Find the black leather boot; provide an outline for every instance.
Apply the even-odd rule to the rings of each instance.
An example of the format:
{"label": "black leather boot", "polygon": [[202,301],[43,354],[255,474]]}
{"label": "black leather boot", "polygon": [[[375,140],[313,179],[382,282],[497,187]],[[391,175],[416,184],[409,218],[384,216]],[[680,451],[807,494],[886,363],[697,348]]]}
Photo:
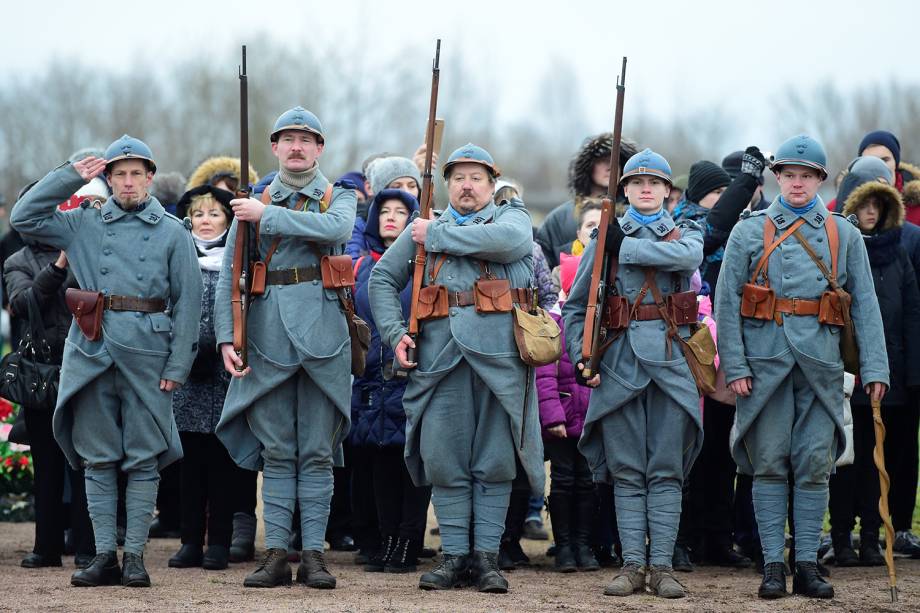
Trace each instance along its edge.
{"label": "black leather boot", "polygon": [[472,554],[470,567],[471,579],[476,582],[477,589],[481,592],[486,593],[506,593],[509,587],[508,582],[502,574],[497,563],[497,553],[474,551]]}
{"label": "black leather boot", "polygon": [[673,570],[681,572],[693,572],[694,568],[691,557],[691,552],[688,546],[684,545],[679,542],[675,544],[674,551],[672,555],[672,566]]}
{"label": "black leather boot", "polygon": [[762,582],[758,591],[758,596],[763,599],[774,599],[781,598],[787,595],[786,584],[785,566],[783,562],[773,562],[764,565]]}
{"label": "black leather boot", "polygon": [[836,533],[832,534],[832,539],[834,554],[834,562],[837,567],[854,567],[859,565],[859,560],[853,548],[850,533]]}
{"label": "black leather boot", "polygon": [[145,568],[142,554],[136,554],[128,552],[123,552],[121,580],[123,586],[130,587],[150,587],[151,583],[149,575]]}
{"label": "black leather boot", "polygon": [[751,559],[735,550],[731,543],[715,544],[707,548],[706,556],[704,558],[706,564],[714,566],[730,568],[749,568],[752,564]]}
{"label": "black leather boot", "polygon": [[72,576],[71,585],[79,587],[93,587],[119,584],[121,580],[121,570],[118,563],[116,552],[113,551],[97,554],[86,567],[76,571]]}
{"label": "black leather boot", "polygon": [[183,568],[202,567],[203,553],[202,545],[198,544],[182,544],[178,552],[171,557],[168,562],[169,568]]}
{"label": "black leather boot", "polygon": [[417,570],[419,546],[415,540],[399,537],[396,541],[392,552],[385,565],[384,572],[389,573],[403,573],[414,572]]}
{"label": "black leather boot", "polygon": [[813,598],[829,599],[834,597],[834,591],[833,586],[822,577],[818,570],[816,562],[796,562],[795,567],[795,573],[793,579],[793,593],[807,596]]}
{"label": "black leather boot", "polygon": [[20,566],[25,568],[62,567],[62,560],[60,555],[52,556],[48,556],[32,552],[26,555],[22,560]]}
{"label": "black leather boot", "polygon": [[381,542],[376,552],[372,555],[364,566],[365,572],[383,572],[392,554],[396,544],[396,537],[391,535],[381,537]]}
{"label": "black leather boot", "polygon": [[885,560],[880,549],[880,545],[877,531],[873,532],[861,532],[858,561],[860,566],[884,566]]}
{"label": "black leather boot", "polygon": [[231,543],[229,552],[230,562],[239,562],[254,560],[254,553],[255,549],[254,545],[256,529],[256,517],[246,513],[238,512],[233,515],[233,529]]}
{"label": "black leather boot", "polygon": [[433,569],[420,577],[419,588],[426,590],[444,590],[456,587],[463,587],[468,584],[469,556],[465,555],[454,555],[444,553],[440,563]]}
{"label": "black leather boot", "polygon": [[304,550],[301,554],[301,562],[297,571],[297,582],[304,584],[308,587],[316,589],[334,589],[336,586],[336,579],[328,570],[322,551],[308,550]]}
{"label": "black leather boot", "polygon": [[229,547],[224,545],[209,545],[202,558],[202,568],[209,570],[222,570],[228,567],[230,559]]}
{"label": "black leather boot", "polygon": [[597,502],[593,492],[581,492],[575,496],[575,512],[572,525],[570,529],[577,568],[581,571],[596,571],[600,569],[600,565],[596,558],[590,546],[592,531],[595,520]]}
{"label": "black leather boot", "polygon": [[572,541],[572,496],[568,493],[557,493],[549,494],[548,505],[554,541],[556,546],[554,558],[554,567],[557,572],[568,573],[577,571],[577,562]]}
{"label": "black leather boot", "polygon": [[244,587],[265,588],[287,585],[291,585],[291,570],[287,558],[287,550],[282,548],[273,548],[266,551],[260,564],[255,571],[247,576],[244,581]]}

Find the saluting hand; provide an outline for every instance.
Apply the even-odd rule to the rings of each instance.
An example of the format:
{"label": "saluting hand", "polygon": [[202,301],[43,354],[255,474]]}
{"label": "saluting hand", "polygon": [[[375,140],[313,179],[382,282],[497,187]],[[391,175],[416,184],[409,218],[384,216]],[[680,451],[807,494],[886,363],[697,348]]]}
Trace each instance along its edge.
{"label": "saluting hand", "polygon": [[72,164],[73,168],[77,171],[83,180],[87,182],[101,174],[105,169],[107,163],[105,159],[90,156]]}
{"label": "saluting hand", "polygon": [[259,201],[253,198],[238,198],[230,201],[230,204],[233,209],[234,214],[237,220],[245,222],[258,222],[263,215],[266,206]]}
{"label": "saluting hand", "polygon": [[426,242],[428,226],[432,223],[432,220],[428,220],[418,217],[413,220],[411,228],[411,236],[414,242],[423,246]]}

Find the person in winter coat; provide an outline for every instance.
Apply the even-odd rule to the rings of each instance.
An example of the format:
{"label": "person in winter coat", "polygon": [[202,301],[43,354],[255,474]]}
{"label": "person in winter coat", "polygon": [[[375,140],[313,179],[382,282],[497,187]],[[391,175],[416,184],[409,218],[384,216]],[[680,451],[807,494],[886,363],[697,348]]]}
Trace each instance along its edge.
{"label": "person in winter coat", "polygon": [[876,130],[865,135],[859,145],[857,155],[878,157],[887,165],[893,176],[892,185],[902,196],[906,211],[905,220],[913,224],[920,224],[920,168],[912,164],[902,161],[900,143],[896,136],[890,132],[882,130]]}
{"label": "person in winter coat", "polygon": [[[600,568],[591,547],[591,537],[596,515],[597,503],[591,471],[584,456],[578,451],[577,445],[584,423],[590,397],[590,389],[577,384],[574,367],[565,351],[557,362],[536,368],[536,387],[538,395],[545,453],[550,462],[550,481],[549,510],[556,549],[554,560],[555,569],[560,572],[572,572],[578,570],[594,571]],[[550,316],[562,327],[561,309],[571,288],[581,257],[561,253],[560,270],[561,291],[558,302],[550,312]],[[565,347],[565,334],[563,330],[561,341]]]}
{"label": "person in winter coat", "polygon": [[[372,473],[374,493],[381,536],[380,546],[364,568],[370,572],[414,572],[424,536],[431,486],[414,486],[404,461],[406,416],[402,401],[407,381],[393,376],[394,353],[391,348],[383,343],[371,312],[368,291],[370,276],[377,262],[402,231],[412,215],[418,211],[418,201],[409,193],[400,189],[383,189],[376,194],[368,212],[368,221],[364,231],[370,254],[358,258],[355,264],[356,277],[355,294],[356,311],[370,326],[372,335],[363,376],[354,378],[352,395],[352,428],[349,438],[353,446],[366,448],[366,457]],[[412,289],[410,284],[399,294],[404,316],[408,316]]]}
{"label": "person in winter coat", "polygon": [[[402,189],[411,194],[418,200],[421,196],[421,177],[416,163],[405,157],[388,155],[373,160],[368,166],[367,177],[371,187],[371,193],[375,194],[384,189]],[[369,253],[369,246],[364,239],[364,230],[367,223],[362,217],[356,217],[355,225],[345,250],[354,260],[361,256]]]}
{"label": "person in winter coat", "polygon": [[[83,471],[68,466],[64,455],[54,438],[52,427],[52,411],[34,408],[26,404],[21,408],[29,435],[34,472],[35,538],[33,550],[20,563],[25,569],[62,565],[61,556],[64,550],[65,515],[63,501],[66,475],[71,485],[70,520],[76,557],[75,564],[81,569],[96,555],[86,501]],[[5,261],[3,271],[12,313],[29,325],[29,303],[33,298],[38,307],[45,336],[50,346],[52,362],[61,365],[63,358],[64,344],[72,319],[64,299],[65,289],[77,286],[64,251],[26,238],[26,245]]]}
{"label": "person in winter coat", "polygon": [[[570,253],[571,244],[577,237],[580,212],[586,198],[604,196],[607,192],[610,174],[610,161],[613,138],[612,133],[603,133],[587,139],[569,165],[568,184],[572,199],[556,207],[544,220],[537,233],[537,241],[543,249],[550,271],[559,264],[559,252]],[[624,137],[621,142],[619,161],[621,167],[638,150],[635,143]],[[622,197],[622,192],[618,190],[618,196]]]}
{"label": "person in winter coat", "polygon": [[[230,559],[231,532],[234,513],[239,505],[240,489],[255,479],[256,472],[238,468],[214,432],[220,417],[231,375],[223,369],[217,349],[213,327],[215,292],[232,214],[229,203],[233,196],[231,192],[206,184],[186,192],[178,202],[177,213],[191,221],[191,234],[196,246],[203,285],[201,318],[199,332],[199,349],[187,383],[173,394],[173,409],[185,456],[180,466],[180,496],[181,548],[169,561],[169,566],[176,568],[201,567],[211,570],[225,569]],[[208,549],[203,552],[205,531],[207,536]]]}
{"label": "person in winter coat", "polygon": [[[915,491],[905,487],[900,466],[906,461],[916,462],[916,455],[902,459],[906,453],[899,441],[917,438],[917,430],[910,431],[904,417],[920,383],[920,293],[910,259],[900,243],[900,236],[904,223],[904,208],[896,188],[875,179],[878,169],[866,171],[857,163],[851,169],[838,197],[844,215],[856,215],[865,243],[883,321],[891,384],[882,406],[882,416],[889,434],[885,445],[886,465],[892,478],[889,504],[893,518],[897,516],[896,530],[904,530],[903,516],[908,503],[912,514]],[[831,530],[836,566],[884,565],[878,538],[881,521],[878,511],[879,483],[873,456],[875,442],[872,412],[868,396],[857,386],[851,399],[853,422],[854,461],[852,466],[839,467],[830,480],[830,508]],[[857,514],[860,518],[860,545],[858,558],[852,547],[851,534]],[[857,183],[854,178],[862,176],[862,183]],[[867,162],[860,157],[857,162]]]}

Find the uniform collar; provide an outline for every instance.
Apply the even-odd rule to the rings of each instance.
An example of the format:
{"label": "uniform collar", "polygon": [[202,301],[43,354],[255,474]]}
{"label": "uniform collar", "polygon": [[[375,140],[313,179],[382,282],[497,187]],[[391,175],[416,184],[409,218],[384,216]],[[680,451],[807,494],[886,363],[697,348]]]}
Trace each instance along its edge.
{"label": "uniform collar", "polygon": [[644,226],[629,215],[624,215],[617,220],[621,228],[626,235],[631,235],[638,231],[641,227],[648,227],[657,237],[662,237],[671,232],[676,225],[670,215],[666,213],[659,219]]}
{"label": "uniform collar", "polygon": [[151,196],[147,202],[146,207],[139,213],[124,210],[115,202],[113,197],[110,197],[102,206],[100,211],[103,223],[111,223],[129,214],[134,214],[141,220],[153,225],[158,223],[165,213],[165,209],[156,198]]}
{"label": "uniform collar", "polygon": [[768,208],[766,212],[778,230],[784,230],[793,223],[800,217],[812,226],[816,228],[820,228],[824,225],[825,221],[830,215],[820,196],[816,196],[817,200],[813,208],[809,211],[801,216],[797,215],[784,206],[783,206],[780,200],[778,195]]}
{"label": "uniform collar", "polygon": [[309,183],[299,190],[294,190],[282,182],[279,175],[275,176],[270,184],[267,188],[273,202],[279,202],[287,200],[293,193],[299,193],[306,197],[317,201],[321,200],[325,193],[328,184],[327,180],[318,167],[314,176]]}
{"label": "uniform collar", "polygon": [[489,222],[493,219],[497,208],[494,202],[494,200],[478,211],[472,214],[472,216],[461,224],[457,223],[453,215],[447,211],[438,218],[453,225],[460,225],[467,226],[480,224]]}

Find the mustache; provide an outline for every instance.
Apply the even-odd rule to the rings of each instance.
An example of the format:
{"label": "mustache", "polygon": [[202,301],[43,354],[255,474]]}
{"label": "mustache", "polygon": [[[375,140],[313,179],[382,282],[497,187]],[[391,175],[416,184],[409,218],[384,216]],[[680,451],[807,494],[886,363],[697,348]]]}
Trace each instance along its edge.
{"label": "mustache", "polygon": [[461,198],[466,197],[473,197],[473,193],[472,190],[463,190],[460,195]]}

